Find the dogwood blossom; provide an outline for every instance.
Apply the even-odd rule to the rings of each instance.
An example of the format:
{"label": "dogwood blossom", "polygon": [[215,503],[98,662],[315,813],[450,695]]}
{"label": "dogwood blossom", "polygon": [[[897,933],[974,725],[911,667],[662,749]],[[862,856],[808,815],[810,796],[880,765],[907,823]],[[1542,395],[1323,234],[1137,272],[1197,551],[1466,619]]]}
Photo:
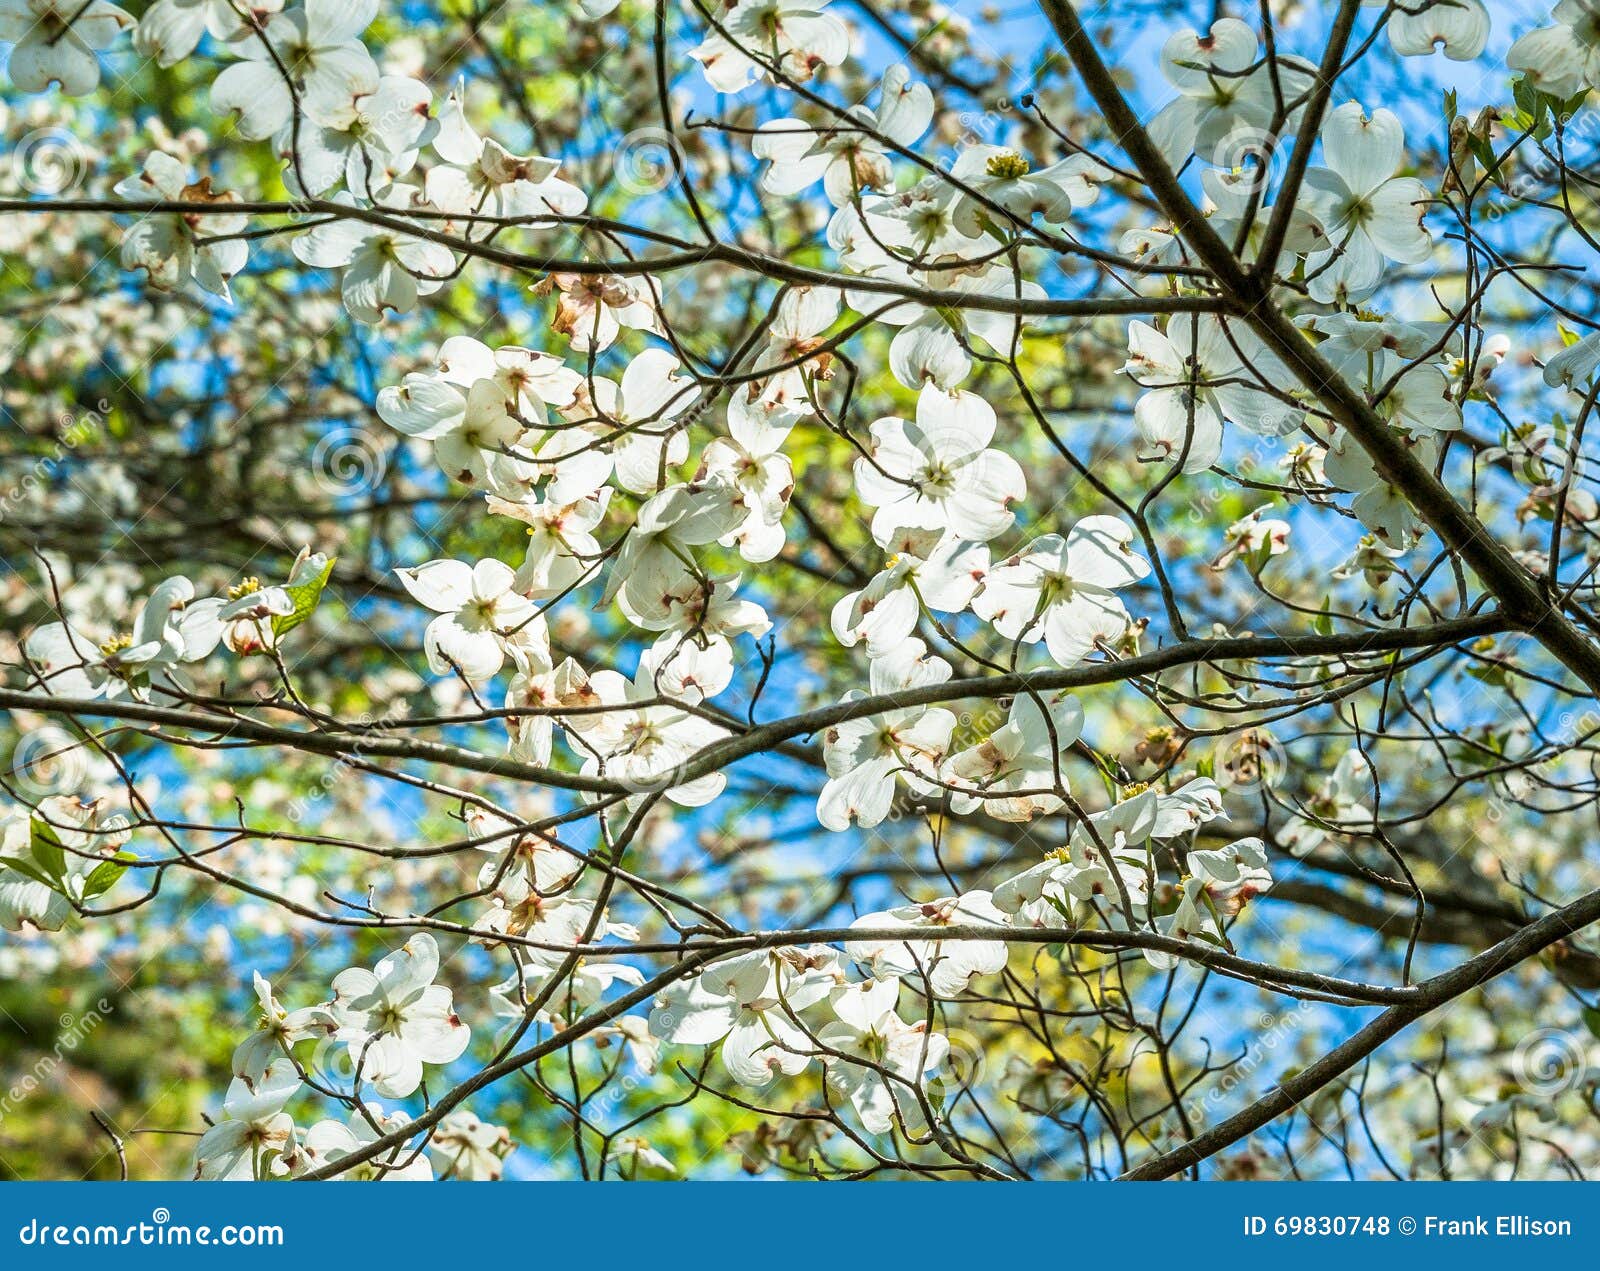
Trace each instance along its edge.
{"label": "dogwood blossom", "polygon": [[673,421],[693,404],[698,393],[692,381],[677,374],[681,363],[666,349],[649,348],[630,361],[619,383],[596,376],[582,385],[587,394],[583,422],[596,424],[611,441],[617,483],[625,489],[642,494],[654,493],[668,482],[662,478],[687,461],[689,446],[688,431]]}
{"label": "dogwood blossom", "polygon": [[[956,722],[955,714],[942,707],[900,706],[871,717],[849,719],[830,728],[823,738],[824,758],[829,778],[819,795],[817,815],[824,828],[844,830],[853,821],[866,829],[879,824],[889,815],[897,782],[903,782],[915,795],[937,794],[936,774],[945,757]],[[949,679],[950,663],[928,653],[925,643],[912,637],[870,665],[868,694],[854,689],[842,699],[847,702],[870,695],[894,695]]]}
{"label": "dogwood blossom", "polygon": [[817,1031],[818,1042],[827,1049],[823,1059],[829,1087],[848,1101],[865,1129],[871,1134],[886,1134],[897,1121],[915,1134],[927,1123],[916,1096],[925,1074],[942,1066],[949,1051],[948,1039],[928,1030],[923,1019],[908,1025],[895,1010],[901,982],[892,978],[837,990],[829,1003],[837,1018]]}
{"label": "dogwood blossom", "polygon": [[579,434],[570,445],[542,435],[548,408],[572,405],[583,380],[554,356],[510,344],[493,350],[473,337],[455,336],[442,342],[432,369],[408,373],[400,384],[383,387],[376,398],[379,417],[403,434],[433,443],[435,458],[442,470],[464,484],[478,484],[510,497],[520,497],[531,483],[549,477],[548,493],[560,502],[570,503],[595,494],[610,472],[611,462],[590,437]]}
{"label": "dogwood blossom", "polygon": [[729,1075],[742,1084],[758,1088],[767,1085],[779,1074],[796,1075],[808,1066],[816,1047],[792,1018],[827,997],[840,978],[830,956],[813,966],[803,950],[787,950],[777,953],[753,952],[715,963],[691,979],[675,983],[656,998],[650,1016],[650,1032],[669,1043],[705,1046],[721,1042],[720,1060]]}
{"label": "dogwood blossom", "polygon": [[1372,824],[1376,787],[1372,766],[1360,750],[1350,749],[1341,756],[1333,771],[1322,781],[1313,797],[1305,804],[1304,815],[1296,814],[1280,836],[1281,841],[1294,855],[1303,856],[1313,851],[1327,839],[1330,833],[1358,833]]}
{"label": "dogwood blossom", "polygon": [[1395,175],[1403,160],[1404,128],[1394,113],[1380,108],[1368,116],[1357,102],[1348,102],[1331,112],[1321,131],[1325,166],[1306,171],[1304,202],[1325,228],[1332,246],[1307,256],[1306,271],[1311,295],[1326,303],[1338,298],[1356,302],[1372,294],[1381,280],[1385,260],[1414,264],[1428,258],[1433,244],[1422,222],[1430,195],[1418,179]]}
{"label": "dogwood blossom", "polygon": [[1221,848],[1191,851],[1188,855],[1188,862],[1193,875],[1202,883],[1211,901],[1234,913],[1247,902],[1271,887],[1272,879],[1264,844],[1260,838],[1251,837],[1237,840]]}
{"label": "dogwood blossom", "polygon": [[[1330,483],[1355,495],[1351,507],[1363,525],[1392,547],[1406,544],[1418,525],[1414,510],[1404,492],[1379,473],[1365,449],[1342,433],[1324,455],[1324,469]],[[1426,465],[1432,465],[1438,449],[1438,434],[1432,431],[1402,436],[1403,443]]]}
{"label": "dogwood blossom", "polygon": [[284,1055],[262,1068],[235,1072],[223,1103],[223,1116],[200,1138],[194,1150],[194,1179],[206,1181],[252,1181],[289,1172],[283,1158],[294,1140],[294,1120],[283,1109],[302,1084],[293,1060]]}
{"label": "dogwood blossom", "polygon": [[1049,534],[990,569],[972,608],[1005,639],[1030,644],[1044,639],[1052,657],[1063,667],[1077,664],[1103,641],[1117,639],[1132,620],[1115,591],[1141,580],[1149,573],[1149,562],[1131,549],[1133,530],[1116,517],[1094,516],[1080,520],[1066,536]]}
{"label": "dogwood blossom", "polygon": [[290,125],[297,91],[303,101],[329,101],[377,79],[376,65],[359,38],[377,13],[377,0],[305,0],[304,7],[276,13],[266,23],[263,31],[224,46],[241,59],[218,75],[211,88],[212,106],[219,113],[239,112],[238,129],[244,137],[255,139],[270,137]]}
{"label": "dogwood blossom", "polygon": [[715,472],[725,477],[738,493],[738,500],[746,510],[743,524],[722,541],[727,545],[736,545],[742,558],[755,564],[770,560],[780,553],[786,538],[782,522],[794,484],[793,465],[782,449],[791,429],[788,416],[765,412],[731,403],[728,414],[729,436],[714,438],[705,449],[697,477]]}
{"label": "dogwood blossom", "polygon": [[1585,87],[1600,87],[1600,7],[1595,0],[1560,0],[1553,10],[1554,23],[1526,33],[1513,43],[1506,55],[1506,65],[1512,69],[1525,72],[1538,89],[1566,99]]}
{"label": "dogwood blossom", "polygon": [[1564,386],[1582,392],[1600,367],[1600,332],[1595,332],[1566,346],[1546,361],[1543,373],[1544,382],[1551,387]]}
{"label": "dogwood blossom", "polygon": [[357,1077],[387,1097],[403,1097],[415,1091],[422,1081],[424,1064],[439,1065],[451,1063],[462,1054],[472,1037],[469,1028],[453,1011],[451,989],[433,982],[440,966],[437,946],[430,934],[418,933],[400,949],[380,960],[371,971],[356,966],[342,971],[333,981],[334,996],[329,1007],[339,1027],[338,1035],[349,1050]]}
{"label": "dogwood blossom", "polygon": [[[1007,963],[1008,947],[1003,941],[908,939],[902,941],[880,939],[847,941],[846,952],[859,962],[868,963],[875,977],[925,977],[929,992],[937,998],[955,998],[965,991],[974,978],[999,972]],[[910,931],[933,931],[945,926],[1008,926],[1007,916],[995,907],[988,891],[974,890],[957,897],[945,897],[919,904],[910,904],[860,916],[851,923],[852,929],[904,928]]]}
{"label": "dogwood blossom", "polygon": [[611,564],[601,605],[617,600],[629,620],[647,629],[664,630],[685,613],[685,605],[705,591],[688,566],[694,548],[715,542],[737,531],[747,514],[734,485],[723,475],[712,471],[703,481],[668,486],[650,498],[639,508],[634,525]]}
{"label": "dogwood blossom", "polygon": [[[1425,56],[1442,49],[1446,57],[1458,61],[1469,61],[1477,58],[1485,48],[1491,27],[1489,14],[1481,0],[1439,0],[1435,3],[1408,3],[1396,7],[1389,17],[1387,31],[1393,50],[1401,56]],[[1370,8],[1383,0],[1363,0]]]}
{"label": "dogwood blossom", "polygon": [[1224,420],[1232,420],[1251,431],[1269,436],[1280,435],[1297,427],[1305,412],[1294,402],[1286,403],[1267,389],[1288,379],[1287,373],[1248,331],[1209,315],[1174,314],[1164,334],[1139,320],[1129,324],[1129,358],[1123,370],[1147,390],[1136,403],[1135,420],[1154,458],[1182,458],[1184,472],[1201,472],[1216,462],[1222,450]]}
{"label": "dogwood blossom", "polygon": [[[142,217],[126,231],[120,252],[124,268],[146,270],[151,286],[170,291],[192,277],[201,288],[230,300],[229,280],[243,268],[249,253],[244,240],[225,236],[240,234],[248,222],[244,215],[199,215],[153,214]],[[209,177],[193,183],[183,162],[156,150],[146,157],[142,173],[118,183],[114,192],[126,198],[223,205],[238,200],[230,193],[212,194]]]}
{"label": "dogwood blossom", "polygon": [[1265,517],[1268,506],[1262,506],[1229,526],[1225,532],[1224,548],[1212,562],[1212,570],[1224,570],[1236,560],[1244,559],[1254,572],[1266,559],[1284,554],[1288,549],[1289,523],[1279,518]]}
{"label": "dogwood blossom", "polygon": [[322,87],[323,97],[307,99],[305,110],[314,123],[279,141],[293,181],[310,194],[322,194],[343,180],[350,192],[369,198],[412,170],[417,161],[419,149],[435,125],[429,113],[432,97],[429,87],[407,76],[385,75],[335,87],[330,84]]}
{"label": "dogwood blossom", "polygon": [[16,91],[35,94],[57,84],[65,95],[80,96],[93,91],[101,80],[97,52],[109,48],[121,33],[134,25],[134,19],[122,9],[103,0],[0,0],[0,41],[15,42],[6,67]]}
{"label": "dogwood blossom", "polygon": [[837,319],[841,297],[836,288],[801,286],[788,289],[782,296],[768,335],[768,352],[763,364],[778,367],[748,394],[735,391],[730,397],[728,407],[730,431],[737,425],[751,427],[760,421],[785,431],[798,416],[811,413],[810,390],[814,383],[832,378],[830,355],[817,351],[823,342],[820,337]]}
{"label": "dogwood blossom", "polygon": [[[317,1122],[306,1130],[296,1152],[297,1162],[309,1170],[333,1164],[376,1141],[380,1137],[408,1123],[410,1119],[402,1112],[389,1113],[379,1105],[371,1105],[354,1113],[344,1122],[328,1119]],[[413,1151],[408,1145],[400,1144],[341,1173],[338,1177],[350,1181],[431,1181],[434,1176],[429,1156]]]}
{"label": "dogwood blossom", "polygon": [[887,69],[882,80],[878,105],[871,111],[861,104],[850,108],[847,118],[820,132],[795,119],[779,119],[763,124],[751,142],[754,155],[772,164],[762,175],[762,188],[777,196],[793,195],[821,180],[829,200],[837,207],[847,206],[863,189],[886,190],[891,184],[891,167],[880,138],[907,147],[926,131],[933,116],[933,97],[927,86],[913,80],[905,66],[895,65]]}
{"label": "dogwood blossom", "polygon": [[[518,157],[492,139],[478,135],[465,116],[464,85],[458,82],[441,109],[431,147],[446,164],[431,168],[423,181],[427,201],[447,212],[489,217],[577,216],[585,210],[588,197],[577,187],[556,176],[560,161],[535,155]],[[491,233],[492,226],[479,223],[464,228],[468,238]]]}
{"label": "dogwood blossom", "polygon": [[253,976],[253,986],[261,1014],[256,1031],[238,1045],[232,1059],[235,1072],[264,1072],[273,1063],[290,1053],[295,1045],[303,1040],[332,1038],[338,1031],[337,1020],[327,1006],[319,1005],[288,1010],[281,1005],[269,981],[256,972]]}
{"label": "dogwood blossom", "polygon": [[504,1127],[485,1123],[469,1110],[457,1108],[444,1117],[429,1140],[428,1149],[436,1176],[467,1181],[498,1181],[503,1173],[505,1156],[513,1149],[510,1135]]}
{"label": "dogwood blossom", "polygon": [[632,681],[611,670],[601,670],[589,677],[588,687],[600,704],[613,708],[601,714],[570,716],[565,723],[583,744],[574,747],[584,758],[583,771],[589,775],[609,774],[631,790],[644,792],[660,790],[681,807],[699,807],[713,800],[726,785],[726,774],[713,771],[685,780],[682,769],[693,757],[728,734],[724,728],[683,706],[664,700],[657,682],[657,664],[667,653],[658,646],[643,657]]}
{"label": "dogwood blossom", "polygon": [[[193,53],[203,35],[209,34],[217,41],[233,41],[245,31],[246,24],[238,9],[228,0],[156,0],[139,18],[133,41],[135,50],[143,57],[153,57],[162,68],[176,65]],[[281,11],[284,0],[252,0],[249,11],[266,17]]]}
{"label": "dogwood blossom", "polygon": [[910,528],[898,531],[885,546],[890,551],[883,568],[862,588],[843,595],[832,609],[831,624],[834,634],[847,648],[865,640],[867,657],[874,660],[890,655],[915,629],[924,605],[933,612],[961,613],[972,601],[981,586],[991,561],[988,546],[935,530]]}
{"label": "dogwood blossom", "polygon": [[[1273,128],[1276,104],[1273,73],[1257,58],[1259,43],[1256,33],[1238,18],[1224,17],[1214,22],[1205,36],[1191,29],[1178,32],[1167,40],[1161,52],[1161,74],[1181,94],[1150,119],[1149,132],[1170,165],[1179,168],[1193,151],[1209,159],[1226,155],[1238,134],[1245,134],[1248,144],[1254,145]],[[1292,101],[1309,87],[1313,68],[1300,59],[1279,57],[1275,74],[1285,100]],[[1287,130],[1295,129],[1297,111],[1287,119]]]}
{"label": "dogwood blossom", "polygon": [[194,584],[182,576],[167,579],[153,589],[129,634],[118,634],[98,644],[64,622],[50,623],[35,629],[24,642],[24,653],[37,668],[42,689],[60,696],[147,699],[154,690],[184,685],[179,665],[200,661],[215,649],[222,635],[220,611],[225,602],[219,598],[195,599]]}
{"label": "dogwood blossom", "polygon": [[131,836],[128,819],[105,799],[83,800],[74,796],[46,796],[31,810],[9,814],[0,825],[0,929],[60,931],[77,909],[96,895],[95,876],[103,861],[114,857]]}
{"label": "dogwood blossom", "polygon": [[551,329],[569,336],[573,351],[583,353],[604,351],[614,343],[624,328],[662,334],[657,300],[647,281],[614,275],[577,274],[554,272],[532,289],[538,294],[558,293],[559,300]]}
{"label": "dogwood blossom", "polygon": [[1079,736],[1085,719],[1080,701],[1068,692],[1042,699],[1031,693],[1020,693],[1013,700],[1006,721],[981,743],[949,757],[944,776],[953,784],[976,795],[984,812],[1001,821],[1025,821],[1060,810],[1064,799],[1054,791],[1066,788],[1060,761]]}
{"label": "dogwood blossom", "polygon": [[963,392],[948,394],[929,383],[919,394],[915,424],[890,416],[873,423],[870,452],[855,462],[856,486],[863,501],[878,508],[871,525],[875,539],[884,543],[902,528],[948,531],[960,538],[986,542],[1004,532],[1015,521],[1011,505],[1026,497],[1026,481],[1018,462],[1002,450],[987,448],[996,428],[995,410],[979,396]]}
{"label": "dogwood blossom", "polygon": [[[419,297],[437,291],[455,268],[455,258],[448,245],[383,225],[351,217],[338,217],[321,222],[293,241],[292,249],[297,258],[310,266],[341,269],[341,291],[346,309],[356,318],[367,323],[381,323],[387,311],[405,315],[415,307]],[[415,191],[398,184],[389,187],[381,197],[386,206],[400,209],[411,204]],[[337,200],[354,207],[354,201],[348,192],[341,192]]]}
{"label": "dogwood blossom", "polygon": [[841,20],[824,11],[830,0],[738,0],[718,16],[721,30],[711,29],[689,56],[700,62],[708,83],[718,92],[736,93],[767,74],[758,58],[771,59],[785,76],[803,82],[811,79],[818,66],[837,66],[849,52],[849,32]]}
{"label": "dogwood blossom", "polygon": [[964,148],[950,169],[956,188],[950,211],[951,223],[958,232],[976,238],[997,215],[985,205],[997,205],[1025,224],[1037,215],[1046,225],[1060,225],[1067,221],[1073,211],[1093,204],[1099,196],[1099,185],[1111,178],[1112,172],[1091,155],[1075,154],[1035,171],[1019,153],[996,146],[977,144]]}
{"label": "dogwood blossom", "polygon": [[543,630],[535,604],[515,589],[515,572],[502,562],[490,558],[471,565],[455,560],[437,560],[412,568],[396,569],[396,573],[411,596],[440,615],[429,623],[424,639],[430,667],[439,675],[459,671],[469,682],[478,683],[494,678],[502,668],[511,644],[538,650],[544,646]]}

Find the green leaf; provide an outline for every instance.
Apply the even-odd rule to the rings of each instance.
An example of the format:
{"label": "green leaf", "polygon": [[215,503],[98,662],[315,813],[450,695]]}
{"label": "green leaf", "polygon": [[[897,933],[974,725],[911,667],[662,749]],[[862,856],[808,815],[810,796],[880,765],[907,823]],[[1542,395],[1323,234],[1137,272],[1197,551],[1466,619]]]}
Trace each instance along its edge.
{"label": "green leaf", "polygon": [[46,821],[36,817],[31,820],[30,844],[33,861],[49,878],[55,881],[50,884],[57,890],[61,890],[60,884],[66,873],[66,859],[65,850],[55,831]]}
{"label": "green leaf", "polygon": [[1500,184],[1499,170],[1502,158],[1497,155],[1490,141],[1485,137],[1473,134],[1468,137],[1468,146],[1488,177]]}
{"label": "green leaf", "polygon": [[130,852],[122,851],[98,865],[88,874],[83,886],[83,899],[88,900],[99,896],[110,890],[120,879],[126,871],[128,863],[137,860],[136,856]]}
{"label": "green leaf", "polygon": [[1590,1007],[1583,1007],[1581,1013],[1581,1017],[1591,1034],[1600,1039],[1600,1008]]}
{"label": "green leaf", "polygon": [[1530,126],[1538,121],[1545,107],[1541,95],[1525,75],[1513,81],[1513,99],[1520,111],[1526,118],[1525,127]]}
{"label": "green leaf", "polygon": [[1450,89],[1444,95],[1444,107],[1446,122],[1454,121],[1458,113],[1458,102],[1456,90]]}
{"label": "green leaf", "polygon": [[316,608],[334,566],[335,558],[330,557],[318,574],[301,583],[284,588],[295,606],[291,613],[274,616],[272,623],[272,630],[275,640],[305,622]]}
{"label": "green leaf", "polygon": [[1331,636],[1334,630],[1331,618],[1331,597],[1325,596],[1323,600],[1321,610],[1315,619],[1313,625],[1317,634],[1325,636]]}
{"label": "green leaf", "polygon": [[47,876],[30,860],[23,858],[5,857],[0,859],[0,865],[59,893],[60,889],[57,881]]}

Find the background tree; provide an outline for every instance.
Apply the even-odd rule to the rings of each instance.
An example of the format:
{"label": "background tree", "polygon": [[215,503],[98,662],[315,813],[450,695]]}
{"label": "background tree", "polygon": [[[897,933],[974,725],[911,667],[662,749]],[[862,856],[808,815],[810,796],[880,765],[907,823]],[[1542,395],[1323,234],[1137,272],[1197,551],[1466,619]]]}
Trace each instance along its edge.
{"label": "background tree", "polygon": [[0,0],[7,78],[0,479],[7,820],[0,855],[0,1169],[13,1176],[392,1177],[1430,1177],[1585,1176],[1596,1168],[1595,691],[1600,685],[1592,418],[1600,392],[1595,159],[1596,10],[1443,0],[960,12],[918,2],[429,4]]}

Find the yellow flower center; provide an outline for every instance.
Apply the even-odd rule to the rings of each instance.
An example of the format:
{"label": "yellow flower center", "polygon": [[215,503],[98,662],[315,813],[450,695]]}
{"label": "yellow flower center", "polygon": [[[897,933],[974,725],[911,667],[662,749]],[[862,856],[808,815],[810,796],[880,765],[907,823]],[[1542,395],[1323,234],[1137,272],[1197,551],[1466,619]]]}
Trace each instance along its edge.
{"label": "yellow flower center", "polygon": [[1031,170],[1028,161],[1018,154],[1009,151],[989,158],[986,165],[986,171],[989,176],[997,178],[1018,178],[1027,174]]}

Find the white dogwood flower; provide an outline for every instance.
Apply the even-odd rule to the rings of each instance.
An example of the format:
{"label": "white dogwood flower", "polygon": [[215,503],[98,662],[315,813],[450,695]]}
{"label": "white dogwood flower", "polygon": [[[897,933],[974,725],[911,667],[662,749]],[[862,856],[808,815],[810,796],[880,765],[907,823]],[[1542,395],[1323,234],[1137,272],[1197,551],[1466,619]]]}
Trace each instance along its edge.
{"label": "white dogwood flower", "polygon": [[211,105],[220,114],[238,111],[238,132],[250,140],[271,137],[290,124],[298,91],[300,100],[326,100],[378,79],[375,63],[359,38],[377,13],[378,0],[305,0],[304,8],[277,13],[267,21],[262,32],[222,46],[241,59],[218,75],[211,88]]}
{"label": "white dogwood flower", "polygon": [[[225,237],[241,233],[248,223],[244,214],[153,213],[139,218],[124,234],[120,256],[124,268],[145,270],[152,287],[171,291],[192,277],[202,289],[230,300],[229,280],[245,265],[249,251],[243,239]],[[141,174],[120,181],[113,191],[126,199],[210,204],[223,207],[238,200],[232,193],[212,193],[209,177],[194,183],[185,164],[162,151],[153,151],[146,157]]]}
{"label": "white dogwood flower", "polygon": [[740,0],[719,12],[717,20],[725,33],[709,27],[702,42],[688,54],[700,63],[707,81],[717,92],[736,93],[768,73],[757,59],[772,60],[785,76],[800,83],[811,79],[818,66],[838,66],[849,53],[849,32],[843,21],[824,11],[830,0]]}
{"label": "white dogwood flower", "polygon": [[0,0],[0,41],[15,42],[6,67],[14,88],[20,93],[43,92],[54,83],[68,96],[80,96],[94,91],[101,77],[97,52],[110,48],[122,32],[134,26],[134,18],[108,0]]}
{"label": "white dogwood flower", "polygon": [[1332,111],[1321,131],[1325,166],[1306,171],[1304,202],[1324,227],[1331,245],[1306,257],[1306,272],[1312,297],[1327,303],[1339,298],[1355,302],[1372,294],[1382,280],[1385,261],[1415,264],[1429,258],[1433,244],[1422,222],[1430,195],[1419,179],[1394,175],[1404,159],[1404,129],[1398,117],[1384,108],[1367,115],[1357,102],[1349,102]]}
{"label": "white dogwood flower", "polygon": [[[889,815],[898,781],[918,795],[937,794],[936,775],[947,753],[957,717],[946,708],[907,705],[871,716],[846,720],[829,728],[823,738],[824,758],[829,778],[818,796],[817,819],[827,829],[844,830],[853,822],[868,828],[879,824]],[[842,700],[849,702],[865,696],[895,695],[916,687],[942,682],[951,676],[950,664],[929,654],[921,639],[909,638],[885,656],[870,662],[868,694],[852,689]]]}
{"label": "white dogwood flower", "polygon": [[1513,43],[1506,55],[1506,64],[1510,69],[1524,72],[1539,90],[1561,98],[1569,98],[1584,88],[1600,87],[1600,0],[1560,0],[1553,10],[1553,24],[1526,33]]}
{"label": "white dogwood flower", "polygon": [[852,929],[902,928],[920,933],[919,938],[902,940],[889,939],[847,940],[846,952],[858,962],[869,963],[874,976],[913,977],[919,984],[925,976],[928,989],[936,998],[949,999],[961,995],[975,977],[999,973],[1006,966],[1009,946],[1003,941],[964,939],[938,940],[936,934],[940,928],[952,926],[1009,926],[1008,917],[994,906],[989,891],[974,890],[957,897],[945,897],[921,904],[910,904],[863,915],[851,922]]}
{"label": "white dogwood flower", "polygon": [[500,672],[511,643],[539,649],[544,645],[543,626],[534,603],[515,589],[515,572],[502,562],[489,557],[472,565],[446,558],[394,571],[413,598],[440,615],[428,624],[424,639],[429,665],[436,674],[448,674],[457,669],[471,684],[487,681]]}
{"label": "white dogwood flower", "polygon": [[957,537],[982,542],[1002,534],[1016,519],[1011,506],[1025,497],[1027,484],[1020,465],[1006,452],[988,447],[996,426],[995,410],[982,398],[968,392],[946,393],[930,383],[919,394],[915,423],[888,416],[873,423],[870,453],[856,460],[854,471],[857,488],[863,501],[878,508],[871,523],[875,539],[885,543],[901,528],[947,531]]}
{"label": "white dogwood flower", "polygon": [[409,1096],[422,1082],[424,1065],[450,1064],[463,1053],[470,1040],[470,1029],[454,1012],[450,988],[433,983],[440,965],[437,944],[425,931],[412,936],[403,947],[379,961],[371,971],[356,966],[340,972],[333,981],[334,996],[330,1008],[339,1026],[339,1037],[348,1047],[358,1078],[371,1084],[381,1095],[393,1098]]}
{"label": "white dogwood flower", "polygon": [[926,131],[933,116],[933,96],[925,84],[912,80],[905,66],[893,65],[883,74],[878,104],[872,111],[859,104],[850,108],[845,117],[819,132],[798,119],[776,119],[763,124],[751,141],[755,158],[771,161],[761,180],[762,189],[778,196],[792,196],[821,180],[828,198],[836,208],[846,206],[866,188],[883,191],[891,187],[892,170],[881,138],[908,147]]}
{"label": "white dogwood flower", "polygon": [[993,625],[1002,638],[1032,644],[1044,639],[1053,658],[1062,666],[1074,666],[1103,641],[1116,639],[1127,629],[1131,618],[1115,591],[1141,580],[1151,571],[1148,561],[1132,549],[1133,531],[1125,522],[1110,516],[1092,516],[1079,521],[1065,537],[1053,534],[1040,537],[1027,548],[990,568],[972,611]]}

